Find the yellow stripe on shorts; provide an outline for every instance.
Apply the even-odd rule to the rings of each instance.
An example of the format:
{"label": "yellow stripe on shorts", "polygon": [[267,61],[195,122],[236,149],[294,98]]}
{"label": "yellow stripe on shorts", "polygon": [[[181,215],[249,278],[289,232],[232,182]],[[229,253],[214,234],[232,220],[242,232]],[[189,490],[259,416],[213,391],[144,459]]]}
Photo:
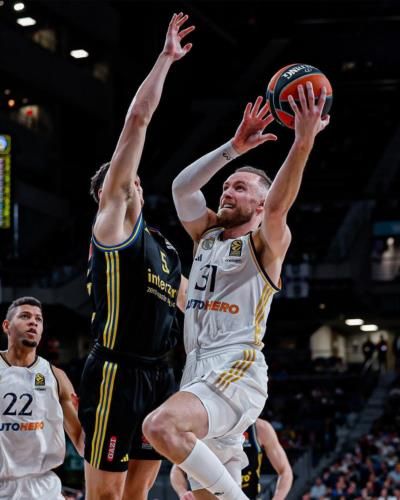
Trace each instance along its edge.
{"label": "yellow stripe on shorts", "polygon": [[253,348],[252,350],[246,349],[243,353],[243,360],[238,360],[234,362],[229,370],[225,370],[218,378],[216,382],[216,387],[223,391],[232,383],[230,382],[235,382],[241,379],[254,362],[256,356],[256,352]]}
{"label": "yellow stripe on shorts", "polygon": [[105,362],[103,366],[103,372],[102,381],[100,387],[100,399],[96,411],[95,427],[92,439],[92,443],[90,465],[96,468],[99,468],[101,459],[102,451],[104,444],[105,436],[107,427],[113,391],[115,378],[118,366],[117,364],[109,362]]}

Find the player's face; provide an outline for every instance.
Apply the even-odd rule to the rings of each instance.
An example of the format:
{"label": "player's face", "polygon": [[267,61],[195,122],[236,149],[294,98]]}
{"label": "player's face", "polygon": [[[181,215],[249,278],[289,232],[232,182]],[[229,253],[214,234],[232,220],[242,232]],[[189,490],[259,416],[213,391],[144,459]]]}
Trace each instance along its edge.
{"label": "player's face", "polygon": [[25,347],[36,348],[40,341],[43,331],[43,320],[42,313],[39,307],[25,304],[25,305],[18,306],[12,318],[3,322],[3,328],[9,337],[9,342]]}
{"label": "player's face", "polygon": [[232,175],[224,182],[217,215],[219,224],[226,228],[234,227],[249,222],[256,214],[260,213],[263,209],[264,198],[259,183],[258,176],[249,172],[237,172]]}
{"label": "player's face", "polygon": [[137,190],[139,197],[142,208],[144,204],[143,191],[143,190],[141,186],[140,178],[141,177],[137,176],[135,182],[135,189]]}

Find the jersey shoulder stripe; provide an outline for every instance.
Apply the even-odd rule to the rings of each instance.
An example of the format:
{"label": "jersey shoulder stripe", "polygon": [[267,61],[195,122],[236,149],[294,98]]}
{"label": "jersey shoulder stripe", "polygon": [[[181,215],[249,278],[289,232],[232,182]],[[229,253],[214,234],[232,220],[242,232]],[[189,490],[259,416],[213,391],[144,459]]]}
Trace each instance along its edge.
{"label": "jersey shoulder stripe", "polygon": [[106,251],[104,252],[111,251],[122,250],[133,245],[136,241],[143,227],[143,216],[141,212],[136,222],[131,234],[125,241],[120,244],[116,245],[109,245],[111,246],[100,244],[96,239],[94,235],[92,235],[92,240],[95,247],[101,251]]}

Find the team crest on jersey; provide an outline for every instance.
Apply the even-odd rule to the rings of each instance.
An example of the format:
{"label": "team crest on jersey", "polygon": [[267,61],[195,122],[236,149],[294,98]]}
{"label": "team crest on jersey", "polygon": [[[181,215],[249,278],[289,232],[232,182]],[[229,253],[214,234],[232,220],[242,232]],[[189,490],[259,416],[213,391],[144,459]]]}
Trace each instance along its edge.
{"label": "team crest on jersey", "polygon": [[202,245],[201,245],[204,250],[209,250],[213,247],[215,240],[215,238],[206,238],[202,243]]}
{"label": "team crest on jersey", "polygon": [[46,389],[45,388],[45,379],[44,375],[40,373],[36,373],[35,376],[35,389],[42,390]]}
{"label": "team crest on jersey", "polygon": [[233,256],[237,257],[241,256],[242,252],[243,243],[242,240],[238,239],[232,242],[230,246],[229,256]]}

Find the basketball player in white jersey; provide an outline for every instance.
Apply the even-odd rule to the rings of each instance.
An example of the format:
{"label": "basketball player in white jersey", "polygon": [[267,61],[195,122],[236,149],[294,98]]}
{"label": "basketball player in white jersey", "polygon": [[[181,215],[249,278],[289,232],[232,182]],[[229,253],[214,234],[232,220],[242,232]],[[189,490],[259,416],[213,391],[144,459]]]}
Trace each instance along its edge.
{"label": "basketball player in white jersey", "polygon": [[173,185],[174,202],[182,224],[194,240],[196,251],[189,281],[185,321],[185,343],[187,358],[180,391],[147,417],[143,427],[146,437],[158,451],[180,467],[189,477],[196,498],[206,498],[204,489],[223,499],[236,500],[246,497],[240,488],[240,470],[246,463],[242,447],[242,433],[259,416],[267,397],[267,368],[262,351],[262,340],[272,297],[279,289],[281,269],[291,238],[286,218],[299,190],[304,169],[316,136],[329,122],[329,116],[321,117],[327,93],[325,88],[316,103],[311,83],[307,82],[306,88],[299,86],[300,105],[290,96],[289,101],[295,115],[295,138],[287,157],[271,185],[264,172],[246,167],[229,176],[224,184],[217,213],[207,208],[201,189],[213,175],[234,158],[269,140],[276,140],[276,136],[262,132],[273,120],[267,103],[262,106],[262,97],[246,106],[243,119],[232,140],[188,166],[175,179]]}
{"label": "basketball player in white jersey", "polygon": [[65,498],[61,495],[61,483],[58,477],[52,470],[63,463],[65,454],[65,430],[79,453],[83,456],[83,434],[77,415],[76,403],[77,399],[70,381],[64,372],[35,354],[43,332],[43,320],[41,303],[33,297],[24,297],[16,300],[11,304],[2,325],[4,333],[8,336],[8,349],[0,352],[0,499],[14,499],[57,500]]}

